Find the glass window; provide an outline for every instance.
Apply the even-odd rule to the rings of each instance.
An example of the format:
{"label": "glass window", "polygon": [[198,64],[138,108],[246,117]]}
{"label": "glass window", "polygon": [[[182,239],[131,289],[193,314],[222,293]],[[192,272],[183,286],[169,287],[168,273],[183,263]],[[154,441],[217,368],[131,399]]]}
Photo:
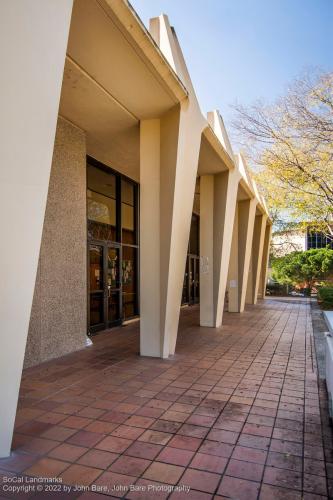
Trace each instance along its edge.
{"label": "glass window", "polygon": [[89,249],[89,262],[90,284],[90,326],[97,325],[103,323],[104,319],[103,288],[103,248],[100,246],[91,245]]}
{"label": "glass window", "polygon": [[93,326],[101,324],[104,322],[104,306],[103,295],[99,294],[95,294],[94,293],[90,294],[90,326]]}
{"label": "glass window", "polygon": [[88,237],[95,240],[116,241],[116,200],[90,190],[87,190],[87,207],[88,229]]}
{"label": "glass window", "polygon": [[138,275],[137,259],[138,255],[137,220],[138,213],[137,200],[137,184],[124,178],[121,174],[108,169],[92,158],[87,158],[87,225],[89,249],[89,264],[90,270],[89,289],[90,311],[90,325],[92,332],[117,324],[122,320],[138,315],[138,297],[137,293]]}
{"label": "glass window", "polygon": [[123,317],[124,319],[132,317],[137,314],[137,267],[136,263],[137,253],[137,249],[132,247],[122,246],[122,268],[123,302]]}
{"label": "glass window", "polygon": [[122,202],[132,206],[134,206],[134,184],[124,179],[123,178],[121,183],[122,197]]}
{"label": "glass window", "polygon": [[90,258],[89,256],[90,266],[90,291],[95,291],[103,289],[103,248],[100,246],[90,246],[89,250]]}
{"label": "glass window", "polygon": [[87,203],[88,219],[105,224],[107,224],[116,227],[116,200],[107,197],[101,194],[88,190],[87,193]]}
{"label": "glass window", "polygon": [[103,194],[108,197],[116,199],[116,176],[112,172],[108,172],[96,167],[91,165],[88,162],[87,169],[87,187],[91,190]]}
{"label": "glass window", "polygon": [[122,242],[129,244],[136,244],[135,223],[135,188],[134,184],[126,180],[122,179],[121,185],[122,193],[122,204],[121,208],[122,224]]}
{"label": "glass window", "polygon": [[307,249],[318,248],[324,248],[328,246],[330,247],[328,248],[333,248],[333,239],[323,233],[319,232],[308,231],[307,236]]}
{"label": "glass window", "polygon": [[120,310],[119,293],[117,292],[111,292],[108,301],[108,318],[111,323],[114,322],[118,321],[120,318]]}
{"label": "glass window", "polygon": [[190,234],[189,249],[189,253],[195,255],[199,255],[199,216],[195,214],[192,214],[191,225]]}

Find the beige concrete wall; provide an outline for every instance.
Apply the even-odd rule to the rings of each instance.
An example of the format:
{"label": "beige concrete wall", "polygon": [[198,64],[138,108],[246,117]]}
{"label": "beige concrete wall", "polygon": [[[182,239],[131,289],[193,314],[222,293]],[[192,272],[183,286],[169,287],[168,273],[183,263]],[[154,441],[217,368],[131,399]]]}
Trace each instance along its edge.
{"label": "beige concrete wall", "polygon": [[233,227],[231,249],[229,262],[228,275],[228,312],[239,312],[239,295],[238,288],[239,274],[238,237],[239,230],[238,223],[238,204],[237,202]]}
{"label": "beige concrete wall", "polygon": [[59,117],[57,128],[48,195],[34,296],[25,357],[25,366],[31,366],[82,348],[85,344],[87,325],[87,296],[86,247],[87,243],[86,228],[86,150],[84,133]]}
{"label": "beige concrete wall", "polygon": [[258,298],[265,298],[266,287],[267,281],[268,266],[270,246],[272,235],[272,224],[266,224],[264,242],[263,248],[262,259],[260,274],[260,278],[258,292]]}
{"label": "beige concrete wall", "polygon": [[0,257],[0,312],[1,334],[0,367],[0,457],[9,456],[13,431],[34,289],[51,166],[64,63],[72,8],[72,0],[61,0],[54,2],[36,0],[32,2],[0,2],[1,29],[0,34],[1,84],[1,105],[0,122],[1,144],[0,195],[1,232]]}

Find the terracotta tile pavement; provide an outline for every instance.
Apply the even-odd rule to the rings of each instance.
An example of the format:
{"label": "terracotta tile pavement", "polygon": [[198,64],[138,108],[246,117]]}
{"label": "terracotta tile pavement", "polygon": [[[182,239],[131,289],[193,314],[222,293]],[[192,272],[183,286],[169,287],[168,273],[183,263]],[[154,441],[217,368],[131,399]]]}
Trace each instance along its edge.
{"label": "terracotta tile pavement", "polygon": [[[0,477],[57,477],[63,479],[60,492],[23,493],[11,494],[0,487],[0,498],[77,498],[94,500],[110,498],[126,498],[219,499],[252,500],[287,499],[321,500],[333,497],[333,454],[332,433],[327,410],[327,394],[322,381],[318,379],[309,299],[268,299],[254,307],[249,306],[242,315],[225,313],[223,328],[216,330],[198,327],[198,307],[182,309],[176,355],[167,360],[138,357],[138,323],[110,330],[93,338],[94,345],[84,350],[24,371],[22,381],[11,458],[0,460]],[[73,485],[81,485],[81,491],[74,491]]]}

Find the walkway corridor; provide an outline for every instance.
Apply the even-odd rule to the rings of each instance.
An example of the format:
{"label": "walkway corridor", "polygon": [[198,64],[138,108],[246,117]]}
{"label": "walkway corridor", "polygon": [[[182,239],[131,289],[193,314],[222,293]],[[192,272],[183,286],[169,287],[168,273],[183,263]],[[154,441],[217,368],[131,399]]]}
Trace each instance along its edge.
{"label": "walkway corridor", "polygon": [[[3,477],[20,476],[60,477],[58,492],[48,493],[44,481],[43,492],[9,493],[2,484],[1,498],[72,498],[104,500],[109,497],[193,499],[228,498],[243,500],[261,499],[306,500],[324,499],[333,494],[333,458],[331,430],[327,416],[325,388],[318,383],[312,329],[310,304],[305,300],[269,300],[249,308],[243,315],[225,313],[223,329],[198,328],[198,309],[192,308],[182,309],[180,332],[175,357],[169,361],[138,357],[138,324],[134,323],[105,333],[95,337],[93,346],[80,352],[25,371],[23,375],[12,458],[0,460],[0,471]],[[70,489],[66,485],[81,485],[81,492]]]}

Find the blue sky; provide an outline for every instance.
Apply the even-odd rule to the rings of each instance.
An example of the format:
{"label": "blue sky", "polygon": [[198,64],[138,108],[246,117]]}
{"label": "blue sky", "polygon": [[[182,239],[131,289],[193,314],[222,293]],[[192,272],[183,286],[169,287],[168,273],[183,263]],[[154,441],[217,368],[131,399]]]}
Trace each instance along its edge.
{"label": "blue sky", "polygon": [[129,0],[147,27],[149,19],[162,13],[168,14],[170,22],[175,28],[182,47],[203,113],[216,108],[220,110],[228,127],[233,113],[230,105],[236,102],[247,105],[259,98],[269,103],[285,92],[289,83],[298,75],[308,67],[318,67],[326,70],[333,69],[333,0]]}

